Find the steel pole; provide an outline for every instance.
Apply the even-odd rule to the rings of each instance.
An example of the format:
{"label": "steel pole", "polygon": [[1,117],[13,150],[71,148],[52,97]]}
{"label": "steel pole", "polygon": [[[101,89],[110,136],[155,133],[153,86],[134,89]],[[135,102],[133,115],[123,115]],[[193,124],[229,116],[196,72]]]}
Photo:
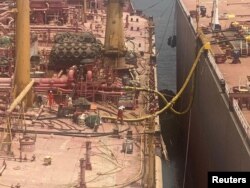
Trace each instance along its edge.
{"label": "steel pole", "polygon": [[[16,98],[29,83],[30,81],[30,12],[29,1],[27,0],[17,0],[17,10],[16,33],[16,61],[14,79],[14,98]],[[26,100],[24,101],[26,106],[31,106],[32,104],[32,95],[30,91],[27,95]]]}
{"label": "steel pole", "polygon": [[87,5],[86,4],[86,0],[81,0],[83,1],[83,5],[82,10],[83,8],[82,12],[83,10],[82,18],[82,22],[83,24],[86,23],[86,11]]}

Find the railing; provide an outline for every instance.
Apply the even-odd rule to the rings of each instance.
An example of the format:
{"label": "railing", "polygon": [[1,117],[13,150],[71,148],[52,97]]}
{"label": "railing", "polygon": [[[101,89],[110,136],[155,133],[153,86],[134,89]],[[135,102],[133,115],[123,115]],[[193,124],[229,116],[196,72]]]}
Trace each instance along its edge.
{"label": "railing", "polygon": [[245,118],[240,108],[239,107],[237,100],[233,99],[233,106],[236,113],[239,118],[240,121],[244,129],[245,130],[248,137],[250,140],[250,128],[249,124]]}
{"label": "railing", "polygon": [[[213,69],[215,72],[219,80],[224,80],[224,78],[215,61],[214,57],[210,51],[208,53],[208,58],[210,63],[213,68]],[[228,97],[229,97],[229,94],[230,90],[229,86],[225,83],[225,91],[227,92],[225,92]]]}
{"label": "railing", "polygon": [[211,52],[209,50],[208,54],[208,58],[210,62],[210,63],[212,66],[217,75],[220,80],[223,79],[224,79],[224,78],[216,63],[214,58]]}
{"label": "railing", "polygon": [[184,9],[183,10],[186,14],[189,20],[190,24],[191,24],[194,31],[195,31],[197,26],[196,22],[192,19],[190,13],[183,2],[181,1],[183,0],[178,0],[180,1],[176,1],[182,5],[180,6]]}
{"label": "railing", "polygon": [[189,15],[190,17],[190,14],[188,10],[182,0],[180,0],[176,2],[180,2],[181,6],[188,17]]}
{"label": "railing", "polygon": [[[238,104],[237,100],[233,99],[233,106],[234,110],[236,113],[238,117],[240,122],[241,122],[242,126],[246,132],[246,133],[249,139],[250,137],[250,126],[243,114]],[[211,52],[208,52],[208,57],[209,61],[213,68],[219,80],[224,80],[224,78],[216,63],[214,58]],[[226,92],[225,92],[229,99],[229,94],[230,90],[229,86],[225,83],[225,88]]]}

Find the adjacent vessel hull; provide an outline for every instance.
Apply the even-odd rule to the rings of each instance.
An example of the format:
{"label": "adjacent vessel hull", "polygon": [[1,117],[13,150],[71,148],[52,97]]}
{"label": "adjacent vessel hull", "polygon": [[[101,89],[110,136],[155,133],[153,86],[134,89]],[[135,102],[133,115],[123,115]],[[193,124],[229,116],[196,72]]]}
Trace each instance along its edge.
{"label": "adjacent vessel hull", "polygon": [[[207,171],[250,171],[250,156],[249,141],[240,121],[235,112],[229,110],[228,98],[221,89],[220,80],[213,67],[209,58],[202,56],[195,75],[195,86],[193,106],[188,114],[181,118],[184,144],[183,147],[186,153],[187,157],[185,176],[185,187],[207,187]],[[202,44],[197,40],[196,29],[193,24],[194,20],[190,16],[189,11],[181,0],[176,4],[177,20],[177,91],[181,87],[195,59],[198,50]],[[192,96],[190,83],[187,90],[180,100],[179,107],[184,109],[188,105],[190,97]]]}

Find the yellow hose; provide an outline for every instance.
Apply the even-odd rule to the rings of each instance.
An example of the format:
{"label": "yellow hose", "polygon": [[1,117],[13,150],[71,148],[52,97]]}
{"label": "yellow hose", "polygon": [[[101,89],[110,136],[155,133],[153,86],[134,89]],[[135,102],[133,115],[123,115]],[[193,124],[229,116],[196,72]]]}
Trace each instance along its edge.
{"label": "yellow hose", "polygon": [[[207,51],[210,47],[210,43],[208,42],[201,47],[199,51],[188,75],[184,83],[181,88],[178,92],[172,99],[172,100],[168,102],[162,93],[158,92],[157,90],[153,90],[145,88],[135,87],[131,87],[127,86],[123,88],[129,90],[136,90],[140,91],[153,92],[158,94],[166,103],[166,104],[162,109],[158,111],[153,114],[143,116],[143,117],[131,119],[125,119],[123,120],[127,122],[131,122],[142,121],[150,118],[153,116],[157,116],[162,113],[166,110],[170,108],[172,108],[175,103],[180,97],[183,93],[192,77],[195,70],[199,61],[201,55],[205,48]],[[118,117],[102,116],[102,118],[107,119],[116,120],[117,118]],[[189,110],[190,103],[187,109],[183,112],[178,112],[173,109],[172,110],[177,113],[182,114]]]}
{"label": "yellow hose", "polygon": [[191,92],[191,96],[189,102],[189,103],[186,109],[180,112],[175,110],[172,106],[171,109],[171,111],[176,114],[179,115],[183,115],[187,113],[191,108],[193,103],[194,97],[194,93],[195,81],[194,76],[193,74],[192,85]]}

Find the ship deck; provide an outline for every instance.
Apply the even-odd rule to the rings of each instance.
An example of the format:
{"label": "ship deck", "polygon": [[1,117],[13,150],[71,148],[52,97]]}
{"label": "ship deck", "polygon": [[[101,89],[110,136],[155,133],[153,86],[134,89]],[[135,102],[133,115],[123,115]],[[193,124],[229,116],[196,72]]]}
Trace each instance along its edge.
{"label": "ship deck", "polygon": [[[38,120],[32,124],[26,121],[27,131],[41,132],[37,136],[34,151],[25,150],[20,153],[19,139],[23,134],[16,134],[12,143],[12,156],[1,156],[1,160],[5,160],[7,167],[1,177],[1,185],[11,186],[19,184],[23,187],[30,188],[38,187],[45,188],[74,187],[79,184],[80,165],[79,160],[86,157],[86,142],[91,142],[90,161],[91,170],[86,168],[86,184],[90,187],[102,187],[120,184],[128,184],[127,186],[140,187],[140,184],[135,184],[129,185],[129,182],[141,179],[142,173],[142,149],[143,145],[141,144],[142,126],[138,125],[128,125],[126,122],[123,126],[108,122],[102,123],[97,132],[97,136],[92,130],[86,126],[80,127],[73,123],[71,119],[56,119],[51,121],[45,120]],[[133,131],[133,154],[128,154],[121,149],[128,130]],[[49,108],[44,108],[43,117],[55,115]],[[44,160],[47,156],[51,157],[51,165],[45,165]],[[112,134],[114,128],[119,128],[119,136]],[[71,136],[63,136],[68,133],[76,134]],[[103,104],[102,108],[110,109]],[[35,160],[31,159],[35,154]],[[31,113],[36,112],[33,108]],[[100,134],[107,134],[105,137]],[[19,159],[22,155],[22,160]]]}
{"label": "ship deck", "polygon": [[[244,0],[240,1],[236,0],[232,0],[218,1],[219,13],[219,24],[220,22],[222,32],[214,33],[211,32],[211,13],[213,5],[213,0],[204,0],[200,2],[200,6],[204,6],[206,9],[206,17],[199,16],[199,27],[203,30],[206,37],[209,41],[234,40],[230,42],[231,43],[226,45],[216,44],[212,45],[211,53],[216,63],[214,66],[218,75],[219,79],[224,79],[226,83],[226,86],[228,94],[233,93],[233,87],[238,87],[240,86],[248,89],[247,93],[249,93],[249,84],[248,77],[250,74],[250,62],[249,42],[247,43],[243,40],[242,44],[239,40],[235,40],[235,39],[240,37],[238,32],[232,31],[227,30],[232,22],[237,22],[241,25],[244,25],[244,30],[245,31],[241,30],[245,37],[249,36],[250,24],[249,25],[250,17],[249,11],[250,5],[250,0]],[[195,16],[196,4],[197,0],[181,0],[181,1],[186,9],[187,14],[191,16],[194,30],[196,30],[197,24]],[[250,111],[248,105],[249,96],[245,101],[245,98],[243,97],[240,103],[238,99],[240,110],[243,114],[244,118],[248,123],[245,128],[249,131],[250,117]],[[233,63],[232,51],[228,53],[227,48],[228,50],[229,44],[232,50],[239,50],[241,54],[240,63]]]}
{"label": "ship deck", "polygon": [[[67,118],[56,118],[58,106],[55,104],[51,110],[46,102],[45,106],[36,121],[27,120],[12,127],[21,131],[26,124],[28,134],[37,134],[34,148],[25,148],[21,153],[19,140],[23,133],[16,133],[13,139],[11,151],[11,155],[1,155],[0,160],[0,168],[5,162],[7,166],[0,177],[0,187],[4,186],[9,187],[19,185],[26,188],[48,188],[79,187],[80,177],[80,158],[86,158],[86,142],[91,141],[91,147],[90,156],[91,170],[85,169],[85,182],[88,187],[142,187],[142,179],[144,171],[144,154],[145,150],[144,146],[145,136],[144,131],[149,122],[146,121],[129,123],[125,121],[123,126],[120,122],[109,120],[103,121],[96,132],[86,126],[80,126],[72,122],[71,117]],[[123,14],[124,22],[127,15],[129,18],[129,27],[125,29],[125,37],[127,40],[126,46],[131,50],[135,50],[137,54],[144,51],[143,56],[138,56],[138,67],[136,67],[136,76],[142,87],[148,88],[150,79],[149,77],[151,69],[150,64],[150,59],[148,37],[148,20],[138,15],[131,15],[128,12]],[[57,31],[74,30],[78,32],[87,31],[91,31],[99,39],[104,43],[105,29],[105,12],[101,10],[95,13],[92,19],[74,29],[71,25],[61,27],[52,25],[47,26],[41,25],[32,25],[31,28],[34,32],[46,32],[50,30],[51,38]],[[135,119],[149,114],[148,93],[141,92],[136,109],[126,109],[124,113],[124,118],[128,118]],[[118,106],[111,105],[108,100],[97,103],[91,103],[100,116],[109,116],[116,117],[118,112]],[[127,137],[128,131],[132,131],[133,148],[133,152],[130,154],[122,150]],[[39,42],[38,47],[39,51],[49,53],[52,45],[48,42]],[[35,118],[39,112],[39,108],[32,108],[24,115]],[[1,130],[5,125],[5,118],[1,117]],[[156,116],[156,130],[159,130],[158,118]],[[48,158],[52,160],[50,165],[45,164]],[[4,110],[0,110],[0,114],[4,115]],[[157,68],[153,67],[154,74]],[[119,134],[114,134],[115,129]],[[3,99],[0,103],[6,103]]]}

